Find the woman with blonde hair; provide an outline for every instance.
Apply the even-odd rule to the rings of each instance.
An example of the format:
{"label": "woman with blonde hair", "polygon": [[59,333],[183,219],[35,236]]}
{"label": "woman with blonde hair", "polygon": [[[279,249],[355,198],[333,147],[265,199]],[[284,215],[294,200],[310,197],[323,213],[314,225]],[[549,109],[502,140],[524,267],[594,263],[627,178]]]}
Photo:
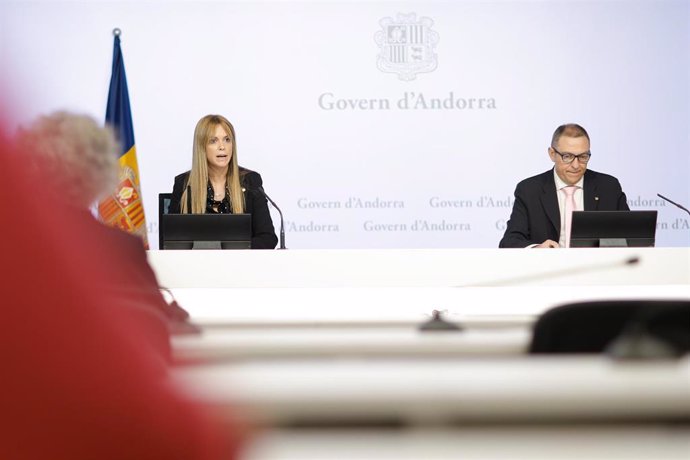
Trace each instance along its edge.
{"label": "woman with blonde hair", "polygon": [[278,244],[265,196],[261,193],[262,181],[261,176],[256,172],[240,167],[238,163],[235,130],[231,123],[221,115],[206,115],[197,123],[194,133],[191,170],[175,177],[169,213],[230,213],[237,214],[246,213],[252,215],[252,249],[273,249]]}

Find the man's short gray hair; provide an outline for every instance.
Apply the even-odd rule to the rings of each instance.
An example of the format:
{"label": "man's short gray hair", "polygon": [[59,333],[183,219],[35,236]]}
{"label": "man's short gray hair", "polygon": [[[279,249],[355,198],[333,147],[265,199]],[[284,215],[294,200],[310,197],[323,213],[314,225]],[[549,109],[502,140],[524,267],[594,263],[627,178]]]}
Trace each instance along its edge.
{"label": "man's short gray hair", "polygon": [[90,116],[65,112],[61,111],[37,118],[28,128],[20,130],[18,138],[19,147],[52,184],[59,195],[66,202],[75,206],[88,208],[101,198],[114,191],[118,180],[118,146],[112,130],[99,124]]}
{"label": "man's short gray hair", "polygon": [[588,142],[590,142],[589,136],[587,132],[583,127],[578,124],[573,123],[565,124],[558,127],[555,131],[552,137],[551,147],[555,149],[561,136],[572,137],[581,137],[583,136],[587,138]]}

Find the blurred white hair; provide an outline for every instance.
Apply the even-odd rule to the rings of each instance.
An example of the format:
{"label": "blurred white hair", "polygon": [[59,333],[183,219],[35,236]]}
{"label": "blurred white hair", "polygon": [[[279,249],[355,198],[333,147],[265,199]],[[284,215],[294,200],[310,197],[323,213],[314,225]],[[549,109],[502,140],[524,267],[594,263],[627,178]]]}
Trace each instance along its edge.
{"label": "blurred white hair", "polygon": [[90,116],[60,111],[39,117],[27,128],[20,130],[18,134],[18,146],[29,159],[51,182],[60,198],[72,205],[85,208],[92,206],[100,199],[114,191],[118,180],[118,146],[111,128],[101,126]]}

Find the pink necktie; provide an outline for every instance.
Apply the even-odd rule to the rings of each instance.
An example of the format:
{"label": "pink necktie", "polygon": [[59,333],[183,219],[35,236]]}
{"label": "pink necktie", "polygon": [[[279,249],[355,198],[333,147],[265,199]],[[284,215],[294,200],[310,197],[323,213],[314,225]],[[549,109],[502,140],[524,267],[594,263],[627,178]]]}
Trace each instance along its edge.
{"label": "pink necktie", "polygon": [[566,196],[565,203],[565,247],[569,247],[570,245],[571,224],[572,220],[572,212],[576,209],[576,205],[574,197],[574,194],[578,187],[573,185],[569,185],[562,188]]}

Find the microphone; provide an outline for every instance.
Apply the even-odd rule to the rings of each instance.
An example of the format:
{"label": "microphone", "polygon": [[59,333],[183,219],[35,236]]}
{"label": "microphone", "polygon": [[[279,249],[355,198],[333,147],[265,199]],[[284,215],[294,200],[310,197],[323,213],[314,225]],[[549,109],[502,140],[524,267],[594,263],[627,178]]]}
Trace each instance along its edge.
{"label": "microphone", "polygon": [[191,187],[189,184],[187,187],[187,202],[188,208],[187,213],[190,214],[192,213],[192,206],[191,191]]}
{"label": "microphone", "polygon": [[690,216],[690,210],[666,197],[662,195],[657,193],[657,196],[670,203],[683,210],[689,214]]}
{"label": "microphone", "polygon": [[499,280],[459,285],[453,287],[500,287],[515,284],[520,284],[531,281],[562,277],[578,273],[588,273],[594,271],[611,269],[626,266],[630,266],[638,264],[641,259],[637,256],[633,256],[625,259],[612,262],[608,262],[597,264],[591,264],[559,270],[543,272]]}
{"label": "microphone", "polygon": [[168,324],[171,334],[175,335],[192,334],[201,334],[201,328],[191,322],[190,316],[189,312],[180,306],[171,290],[168,287],[158,286],[164,300],[164,314],[168,320]]}
{"label": "microphone", "polygon": [[463,329],[460,325],[454,323],[447,320],[443,317],[443,312],[436,310],[432,310],[432,318],[418,326],[419,331],[459,331]]}
{"label": "microphone", "polygon": [[[588,264],[583,266],[522,276],[497,280],[457,285],[451,286],[456,288],[475,287],[499,287],[508,286],[514,284],[521,284],[536,280],[537,281],[565,276],[569,276],[575,273],[588,273],[594,271],[613,269],[626,266],[630,266],[638,264],[641,259],[637,256],[633,256],[622,260],[597,264]],[[434,309],[431,320],[420,325],[419,329],[423,331],[452,330],[463,330],[460,326],[452,323],[449,325],[442,323],[447,322],[442,316],[440,312]]]}
{"label": "microphone", "polygon": [[278,212],[280,217],[280,223],[279,249],[283,250],[286,249],[285,243],[285,239],[284,220],[282,212],[276,203],[267,195],[265,191],[261,185],[252,189],[257,191],[265,197]]}

